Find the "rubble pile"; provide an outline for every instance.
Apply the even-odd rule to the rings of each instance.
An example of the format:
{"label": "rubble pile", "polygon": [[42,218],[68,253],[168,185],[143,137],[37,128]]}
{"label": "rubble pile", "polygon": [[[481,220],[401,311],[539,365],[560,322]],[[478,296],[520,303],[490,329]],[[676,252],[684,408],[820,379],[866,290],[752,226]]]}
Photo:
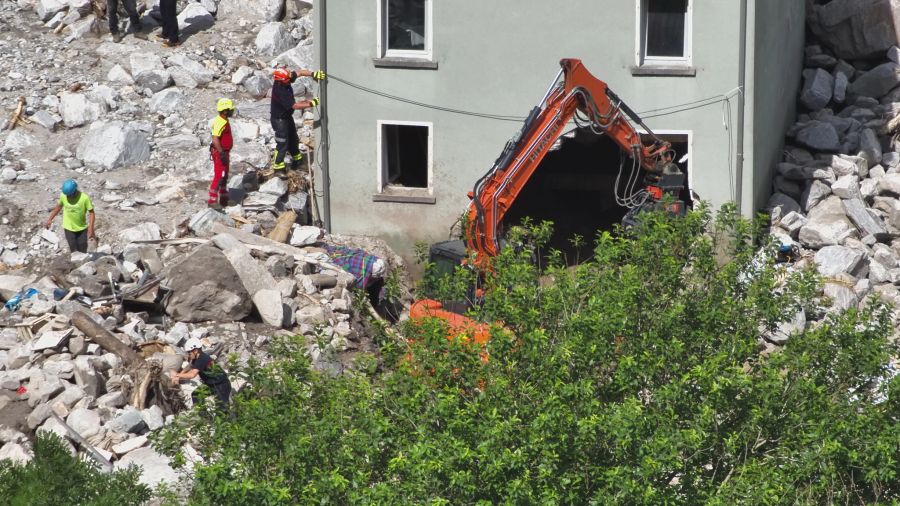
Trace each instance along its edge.
{"label": "rubble pile", "polygon": [[[367,289],[374,294],[398,257],[382,259],[349,245],[347,237],[334,240],[318,227],[291,225],[290,239],[303,244],[301,248],[233,227],[236,219],[265,231],[236,206],[226,214],[206,208],[188,220],[196,236],[163,238],[154,223],[142,223],[122,233],[134,239],[117,252],[62,255],[52,261],[43,277],[25,272],[0,275],[0,298],[7,302],[0,312],[0,422],[8,428],[0,432],[0,458],[28,459],[28,436],[48,430],[80,444],[88,456],[102,456],[101,463],[128,463],[135,451],[143,458],[164,459],[147,447],[147,433],[169,422],[181,403],[136,393],[139,384],[126,357],[105,345],[96,333],[105,333],[154,364],[160,383],[183,364],[183,347],[188,338],[197,338],[224,364],[226,356],[246,365],[252,356],[264,363],[271,358],[266,349],[272,335],[304,335],[314,367],[338,375],[349,361],[341,354],[375,351],[354,314],[354,288]],[[357,269],[339,264],[347,254],[362,258]],[[187,403],[194,385],[188,384],[178,398]],[[176,479],[176,474],[164,474],[165,479]],[[93,320],[88,327],[79,318]]]}
{"label": "rubble pile", "polygon": [[[183,366],[183,348],[188,338],[200,338],[204,349],[222,364],[272,360],[267,347],[273,336],[302,336],[314,368],[333,375],[353,366],[355,355],[375,351],[357,309],[376,314],[364,299],[377,302],[386,279],[404,275],[403,261],[379,240],[331,236],[316,225],[322,221],[315,204],[313,113],[308,111],[298,123],[305,164],[282,181],[267,171],[275,138],[268,119],[272,65],[309,69],[313,63],[311,4],[300,0],[205,0],[179,4],[183,46],[166,50],[153,40],[126,36],[120,44],[108,41],[103,1],[59,0],[19,0],[0,4],[0,133],[0,360],[0,459],[29,460],[33,435],[47,430],[60,435],[78,452],[108,468],[138,463],[145,483],[173,482],[179,477],[147,443],[147,435],[168,423],[187,404],[196,381],[173,386],[167,374]],[[61,182],[74,177],[96,207],[98,242],[85,254],[69,254],[61,229],[41,226],[58,198]],[[231,122],[235,138],[228,184],[230,206],[219,212],[205,206],[212,169],[208,147],[216,100],[231,97],[238,108]],[[158,1],[138,2],[145,34],[152,35],[158,24]],[[315,94],[312,80],[301,78],[293,85],[298,99]],[[231,377],[236,390],[241,378]]]}
{"label": "rubble pile", "polygon": [[[35,240],[42,217],[58,198],[60,182],[70,177],[78,180],[81,189],[91,196],[98,211],[100,245],[117,246],[118,231],[134,224],[132,213],[151,213],[157,225],[166,226],[183,217],[185,207],[197,209],[203,206],[212,168],[209,155],[210,127],[218,97],[233,98],[237,112],[231,122],[236,142],[231,154],[231,175],[236,177],[266,169],[270,161],[275,137],[270,125],[268,93],[271,88],[271,68],[278,64],[307,69],[313,65],[311,3],[296,0],[229,0],[180,3],[179,21],[184,45],[176,49],[164,49],[151,36],[144,39],[128,35],[120,44],[109,41],[103,1],[71,0],[20,0],[0,4],[0,23],[6,28],[0,36],[0,141],[0,233],[0,268],[15,268],[41,261],[60,248],[57,240]],[[306,111],[297,123],[307,161],[314,161],[313,111]],[[144,36],[158,32],[158,2],[138,2]],[[293,84],[298,99],[315,94],[312,80],[303,77]],[[248,205],[271,205],[270,195],[252,196]],[[91,29],[71,32],[91,20]]]}
{"label": "rubble pile", "polygon": [[[891,303],[900,303],[900,141],[897,134],[900,127],[900,50],[894,45],[873,59],[872,47],[854,47],[840,43],[846,32],[819,33],[817,27],[830,18],[824,14],[854,4],[843,0],[813,7],[810,14],[815,34],[805,50],[805,67],[798,105],[800,113],[795,124],[788,130],[783,159],[774,170],[774,193],[769,202],[772,232],[792,260],[799,258],[797,266],[813,265],[824,278],[824,294],[837,311],[857,306],[870,296],[878,296]],[[800,331],[807,326],[806,317],[787,324]],[[789,332],[783,332],[773,342],[782,345]],[[852,24],[853,33],[861,33],[861,21]],[[854,57],[867,59],[843,59],[852,49]],[[868,39],[871,44],[884,44],[882,40]],[[877,22],[879,18],[868,17],[868,22]],[[850,8],[848,16],[857,14]]]}

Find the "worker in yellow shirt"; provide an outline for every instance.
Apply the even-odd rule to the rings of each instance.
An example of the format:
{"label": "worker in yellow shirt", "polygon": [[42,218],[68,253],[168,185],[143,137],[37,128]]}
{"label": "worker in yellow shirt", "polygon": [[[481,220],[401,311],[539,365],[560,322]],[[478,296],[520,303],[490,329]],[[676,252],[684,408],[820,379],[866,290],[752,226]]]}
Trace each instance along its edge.
{"label": "worker in yellow shirt", "polygon": [[63,215],[63,226],[67,243],[71,252],[87,252],[89,238],[96,238],[94,230],[95,220],[95,215],[92,202],[88,195],[78,190],[77,182],[71,178],[63,183],[59,200],[45,223],[45,228],[49,229],[55,217],[62,211]]}

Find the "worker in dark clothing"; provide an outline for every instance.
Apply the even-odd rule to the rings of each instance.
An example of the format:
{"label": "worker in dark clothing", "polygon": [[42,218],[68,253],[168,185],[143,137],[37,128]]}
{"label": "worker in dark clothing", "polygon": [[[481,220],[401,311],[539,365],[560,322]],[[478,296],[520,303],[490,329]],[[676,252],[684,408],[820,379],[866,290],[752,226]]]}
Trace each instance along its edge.
{"label": "worker in dark clothing", "polygon": [[168,47],[173,48],[180,45],[179,34],[179,29],[177,17],[177,0],[160,0],[159,7],[162,29],[162,33],[158,37],[163,39],[162,47]]}
{"label": "worker in dark clothing", "polygon": [[285,178],[285,159],[288,154],[292,159],[291,169],[298,168],[302,155],[299,148],[299,138],[293,115],[293,110],[301,110],[317,106],[319,102],[318,98],[296,102],[291,84],[299,77],[311,77],[318,81],[325,79],[325,73],[321,71],[313,71],[302,69],[295,71],[279,68],[273,72],[273,84],[270,116],[271,124],[275,134],[276,148],[273,157],[273,169],[277,177]]}
{"label": "worker in dark clothing", "polygon": [[[141,33],[141,24],[140,17],[136,9],[135,0],[121,0],[122,5],[130,20],[130,24],[126,34],[132,34],[138,38],[145,38]],[[119,0],[107,0],[107,12],[109,24],[109,30],[115,43],[121,42],[122,37],[119,31],[118,10]]]}
{"label": "worker in dark clothing", "polygon": [[[224,370],[214,362],[210,356],[202,351],[201,341],[195,338],[190,338],[185,345],[185,351],[191,367],[188,371],[178,372],[173,372],[172,377],[173,384],[177,384],[182,380],[188,380],[199,376],[203,384],[215,395],[219,410],[225,411],[229,403],[232,388],[228,377]],[[192,402],[197,406],[199,400],[196,390],[192,395]]]}

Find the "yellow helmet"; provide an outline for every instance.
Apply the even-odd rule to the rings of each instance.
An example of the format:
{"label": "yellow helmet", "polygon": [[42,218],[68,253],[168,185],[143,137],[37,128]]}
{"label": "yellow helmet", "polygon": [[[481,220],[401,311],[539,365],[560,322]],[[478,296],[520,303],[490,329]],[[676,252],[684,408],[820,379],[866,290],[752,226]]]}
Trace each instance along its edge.
{"label": "yellow helmet", "polygon": [[233,103],[231,99],[226,98],[222,98],[217,101],[217,112],[221,112],[227,110],[234,110],[235,108]]}

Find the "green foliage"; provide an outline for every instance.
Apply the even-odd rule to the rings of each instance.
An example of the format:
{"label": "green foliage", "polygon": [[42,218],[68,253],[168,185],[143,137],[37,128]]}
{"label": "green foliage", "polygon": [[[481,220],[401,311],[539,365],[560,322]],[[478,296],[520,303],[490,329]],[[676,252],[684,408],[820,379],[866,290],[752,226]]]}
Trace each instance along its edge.
{"label": "green foliage", "polygon": [[[186,436],[195,441],[207,463],[197,466],[192,501],[198,504],[884,504],[900,502],[900,379],[879,381],[896,349],[887,339],[893,331],[889,309],[877,301],[828,319],[790,340],[778,353],[760,354],[759,339],[800,308],[817,311],[817,279],[811,271],[784,277],[772,264],[759,227],[736,217],[731,207],[714,216],[704,208],[680,220],[649,213],[633,230],[599,234],[591,261],[567,268],[553,251],[544,270],[534,266],[534,248],[511,245],[530,243],[540,248],[547,226],[530,228],[528,241],[515,241],[493,260],[494,272],[485,278],[486,296],[470,315],[494,325],[491,339],[483,348],[465,338],[448,339],[446,326],[438,320],[406,325],[381,374],[373,368],[331,379],[310,371],[298,342],[287,341],[282,361],[267,367],[252,366],[245,371],[250,385],[237,395],[233,416],[206,420],[185,417],[160,440],[171,455]],[[426,282],[450,296],[461,280],[436,280]],[[454,277],[470,276],[462,267]]]}
{"label": "green foliage", "polygon": [[139,473],[137,468],[106,473],[101,471],[98,464],[92,460],[82,460],[69,454],[69,447],[54,434],[38,435],[33,446],[33,459],[25,465],[18,465],[8,461],[0,461],[0,496],[3,504],[14,506],[36,506],[41,505],[54,506],[64,504],[121,506],[119,505],[139,505],[150,499],[150,489],[138,482]]}

